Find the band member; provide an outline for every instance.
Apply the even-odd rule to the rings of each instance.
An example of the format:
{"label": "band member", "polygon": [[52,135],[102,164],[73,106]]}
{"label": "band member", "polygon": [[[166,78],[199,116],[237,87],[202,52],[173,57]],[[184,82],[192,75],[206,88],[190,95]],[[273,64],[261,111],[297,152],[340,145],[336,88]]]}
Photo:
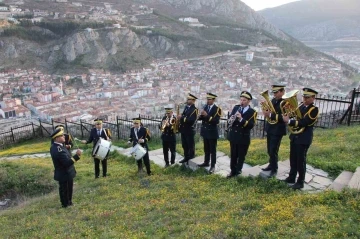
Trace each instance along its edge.
{"label": "band member", "polygon": [[[72,136],[69,134],[64,133],[65,141],[64,145],[66,149],[68,149],[71,153],[71,148],[73,147],[73,143]],[[55,129],[59,129],[58,128],[62,129],[62,131],[65,131],[65,129],[64,125],[59,125],[55,126]],[[53,140],[50,142],[53,143]]]}
{"label": "band member", "polygon": [[141,119],[139,118],[133,118],[133,126],[130,131],[130,136],[128,142],[128,144],[132,144],[134,147],[136,144],[140,144],[143,148],[145,148],[147,152],[146,153],[143,157],[141,161],[141,159],[137,161],[138,169],[138,173],[141,173],[143,170],[142,161],[144,162],[146,169],[148,175],[150,176],[152,173],[150,167],[150,163],[148,151],[148,147],[147,142],[151,139],[149,130],[142,125],[141,123]]}
{"label": "band member", "polygon": [[[313,136],[313,127],[317,120],[319,112],[318,108],[314,104],[315,97],[318,92],[310,88],[303,88],[303,104],[299,107],[302,117],[301,119],[291,118],[287,115],[283,115],[283,120],[291,127],[296,130],[297,129],[304,128],[303,132],[298,131],[292,132],[290,129],[290,172],[288,177],[284,181],[288,183],[295,183],[292,187],[294,189],[300,189],[304,187],[304,183],[306,170],[306,158],[307,152],[312,142]],[[296,182],[295,181],[298,172],[299,176]]]}
{"label": "band member", "polygon": [[177,121],[178,119],[180,124],[179,126],[179,130],[181,134],[182,148],[183,146],[184,154],[184,159],[179,162],[180,163],[187,163],[189,160],[194,158],[195,154],[195,139],[194,139],[196,131],[196,122],[198,118],[198,110],[195,106],[194,104],[197,98],[193,95],[189,93],[187,99],[187,104],[181,116],[177,116]]}
{"label": "band member", "polygon": [[247,91],[243,91],[240,95],[240,105],[236,105],[233,109],[230,115],[229,122],[229,137],[231,152],[231,158],[230,165],[231,171],[227,178],[235,177],[241,174],[246,155],[250,144],[250,132],[256,123],[257,113],[254,109],[250,107],[250,103],[252,99],[252,95]]}
{"label": "band member", "polygon": [[285,92],[284,85],[278,85],[272,85],[272,91],[274,98],[270,101],[275,111],[274,113],[269,110],[263,111],[264,117],[268,119],[266,124],[267,140],[267,152],[269,156],[269,165],[261,170],[265,171],[270,171],[270,177],[275,176],[277,172],[278,168],[278,155],[279,149],[281,142],[283,136],[286,135],[286,125],[282,117],[282,113],[280,107],[282,101],[282,97]]}
{"label": "band member", "polygon": [[207,103],[205,107],[201,112],[199,118],[202,122],[200,134],[203,138],[204,144],[204,150],[205,154],[204,163],[197,166],[202,167],[206,167],[210,166],[210,158],[211,160],[211,166],[208,173],[214,173],[215,169],[216,159],[216,153],[217,141],[219,137],[218,126],[220,119],[222,113],[221,108],[214,104],[215,100],[217,96],[211,93],[207,93]]}
{"label": "band member", "polygon": [[57,128],[50,137],[52,138],[53,142],[51,147],[50,152],[55,170],[54,171],[54,180],[59,181],[59,192],[61,204],[63,208],[73,205],[72,201],[73,187],[73,179],[76,175],[76,171],[74,165],[75,162],[79,160],[82,152],[78,149],[75,155],[72,157],[69,151],[64,147],[65,140],[65,136],[63,131],[61,128]]}
{"label": "band member", "polygon": [[162,119],[162,122],[159,127],[162,132],[161,138],[162,140],[163,151],[165,163],[165,167],[169,167],[169,157],[168,153],[170,149],[171,155],[171,164],[175,164],[176,150],[176,135],[174,131],[175,127],[176,118],[173,114],[172,108],[165,108],[166,114]]}
{"label": "band member", "polygon": [[[100,138],[107,140],[111,140],[111,133],[109,129],[107,129],[103,128],[103,120],[101,119],[96,119],[94,120],[95,124],[95,128],[91,129],[90,135],[87,141],[83,139],[82,143],[87,144],[93,142],[93,151],[97,143]],[[108,155],[106,155],[106,156],[102,161],[100,159],[94,158],[94,160],[95,178],[99,178],[100,172],[100,161],[101,161],[102,167],[103,177],[107,177],[107,161]]]}

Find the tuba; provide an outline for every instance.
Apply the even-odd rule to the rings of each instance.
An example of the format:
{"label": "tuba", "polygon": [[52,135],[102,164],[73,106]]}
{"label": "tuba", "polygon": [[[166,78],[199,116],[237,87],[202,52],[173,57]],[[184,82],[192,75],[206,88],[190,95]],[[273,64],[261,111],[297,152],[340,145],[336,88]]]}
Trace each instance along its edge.
{"label": "tuba", "polygon": [[[298,104],[297,95],[299,91],[298,90],[294,90],[287,93],[283,96],[283,100],[280,105],[281,110],[283,114],[287,115],[291,118],[298,120],[302,119],[303,118],[300,110],[301,103],[300,105]],[[305,129],[304,127],[302,128],[292,126],[288,126],[289,130],[292,134],[298,134],[302,133]]]}
{"label": "tuba", "polygon": [[[268,90],[265,91],[259,94],[265,98],[266,102],[261,102],[261,107],[263,111],[271,111],[272,114],[276,114],[275,108],[274,107],[269,97]],[[275,124],[279,121],[277,120],[272,120],[268,117],[267,116],[266,121],[270,124]]]}

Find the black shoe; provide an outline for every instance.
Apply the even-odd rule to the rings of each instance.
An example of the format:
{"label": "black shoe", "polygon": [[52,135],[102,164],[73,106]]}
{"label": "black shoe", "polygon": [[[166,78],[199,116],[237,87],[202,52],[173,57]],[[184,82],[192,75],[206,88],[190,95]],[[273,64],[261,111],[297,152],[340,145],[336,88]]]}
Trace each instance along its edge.
{"label": "black shoe", "polygon": [[203,163],[198,165],[198,167],[206,167],[210,166],[209,163],[204,163],[206,162]]}
{"label": "black shoe", "polygon": [[165,168],[170,167],[169,163],[166,163],[165,166]]}
{"label": "black shoe", "polygon": [[215,170],[215,166],[211,166],[209,170],[209,173],[212,174],[213,174]]}
{"label": "black shoe", "polygon": [[229,178],[236,177],[239,175],[237,174],[231,173],[227,175],[226,178]]}
{"label": "black shoe", "polygon": [[271,171],[272,170],[270,166],[265,167],[267,168],[262,168],[262,171]]}
{"label": "black shoe", "polygon": [[190,160],[186,159],[182,159],[184,160],[179,161],[179,163],[186,163]]}
{"label": "black shoe", "polygon": [[290,187],[295,190],[299,190],[303,188],[304,188],[304,184],[302,183],[296,183]]}
{"label": "black shoe", "polygon": [[281,180],[283,181],[290,184],[294,184],[295,183],[295,179],[293,179],[289,177],[285,178],[287,179]]}
{"label": "black shoe", "polygon": [[148,177],[149,176],[153,175],[153,173],[151,172],[147,172]]}
{"label": "black shoe", "polygon": [[269,175],[269,177],[273,177],[277,175],[277,170],[272,170]]}
{"label": "black shoe", "polygon": [[175,164],[175,161],[171,161],[171,165]]}

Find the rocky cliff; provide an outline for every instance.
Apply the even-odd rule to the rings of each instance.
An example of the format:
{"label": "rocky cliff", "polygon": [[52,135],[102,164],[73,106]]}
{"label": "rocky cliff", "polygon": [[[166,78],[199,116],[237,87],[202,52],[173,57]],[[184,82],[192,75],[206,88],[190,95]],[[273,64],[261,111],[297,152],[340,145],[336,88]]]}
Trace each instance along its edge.
{"label": "rocky cliff", "polygon": [[344,38],[360,39],[360,0],[304,0],[273,8],[259,11],[259,14],[263,15],[266,19],[280,29],[288,33],[298,39],[303,40],[327,41],[343,39]]}

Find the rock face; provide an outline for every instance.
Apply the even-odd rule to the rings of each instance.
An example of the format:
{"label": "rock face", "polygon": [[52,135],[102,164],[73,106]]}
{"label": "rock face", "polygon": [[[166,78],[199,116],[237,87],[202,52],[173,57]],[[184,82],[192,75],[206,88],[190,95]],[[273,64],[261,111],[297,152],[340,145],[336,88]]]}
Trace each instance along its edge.
{"label": "rock face", "polygon": [[305,0],[287,4],[279,7],[259,11],[259,14],[263,15],[266,19],[280,29],[300,40],[315,41],[326,41],[337,40],[345,38],[351,38],[360,39],[360,1],[356,0],[321,0],[305,1]]}
{"label": "rock face", "polygon": [[[0,36],[0,68],[30,68],[34,67],[47,69],[53,72],[59,70],[70,71],[78,69],[82,71],[87,68],[98,68],[115,71],[123,71],[136,68],[141,68],[149,64],[153,58],[163,58],[170,57],[189,58],[211,54],[222,51],[238,49],[241,47],[228,44],[216,42],[216,37],[212,40],[207,39],[212,36],[203,29],[191,28],[175,20],[157,23],[158,15],[147,16],[147,22],[138,24],[157,25],[157,31],[151,32],[138,31],[131,27],[90,29],[80,30],[65,36],[60,36],[47,29],[39,27],[32,27],[30,34],[24,37],[18,34],[16,38],[12,35]],[[170,16],[174,19],[182,16],[210,18],[222,22],[225,27],[232,28],[231,24],[238,23],[234,28],[243,27],[247,33],[241,34],[241,41],[254,45],[263,38],[268,40],[289,39],[285,34],[266,21],[258,14],[239,0],[134,0],[134,3],[145,4],[156,9],[160,14]],[[233,34],[232,41],[239,41],[238,37]],[[226,38],[219,39],[223,42],[232,42]],[[273,34],[262,34],[261,30]],[[249,40],[250,38],[258,41]]]}
{"label": "rock face", "polygon": [[265,20],[266,19],[257,13],[245,4],[239,0],[145,0],[143,2],[173,16],[204,16],[217,17],[246,25],[252,28],[264,30],[281,39],[288,39],[288,36],[278,29],[273,25]]}

